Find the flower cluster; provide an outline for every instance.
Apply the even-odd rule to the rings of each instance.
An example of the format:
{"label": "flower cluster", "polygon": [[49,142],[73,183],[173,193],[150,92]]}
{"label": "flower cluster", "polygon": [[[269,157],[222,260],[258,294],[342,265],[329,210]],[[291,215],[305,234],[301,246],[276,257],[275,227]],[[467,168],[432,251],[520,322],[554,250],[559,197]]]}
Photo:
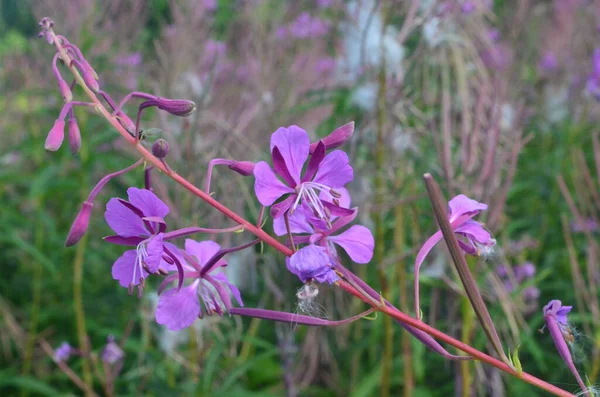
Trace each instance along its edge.
{"label": "flower cluster", "polygon": [[[372,234],[365,226],[354,225],[342,233],[336,234],[339,230],[353,221],[358,212],[357,208],[350,209],[350,196],[344,186],[353,179],[353,171],[346,153],[340,150],[334,150],[326,154],[327,150],[341,144],[330,139],[322,140],[311,145],[307,132],[296,126],[285,128],[280,128],[272,134],[270,143],[273,165],[273,169],[265,162],[259,162],[254,169],[255,183],[255,192],[259,201],[266,206],[272,205],[271,212],[274,219],[274,231],[278,236],[289,235],[294,246],[307,244],[286,260],[287,268],[304,282],[312,281],[332,283],[339,279],[334,269],[339,260],[335,245],[340,246],[356,263],[368,263],[373,256],[374,242]],[[337,129],[332,135],[342,135]],[[348,137],[352,132],[346,132],[344,136]],[[328,147],[327,142],[332,142]]]}
{"label": "flower cluster", "polygon": [[[535,276],[536,268],[532,263],[526,263],[512,269],[512,273],[506,265],[500,265],[496,267],[496,272],[501,279],[507,292],[511,293],[519,288],[520,285],[530,280]],[[527,286],[521,293],[523,300],[527,303],[533,303],[540,297],[540,292],[538,288],[534,286]]]}

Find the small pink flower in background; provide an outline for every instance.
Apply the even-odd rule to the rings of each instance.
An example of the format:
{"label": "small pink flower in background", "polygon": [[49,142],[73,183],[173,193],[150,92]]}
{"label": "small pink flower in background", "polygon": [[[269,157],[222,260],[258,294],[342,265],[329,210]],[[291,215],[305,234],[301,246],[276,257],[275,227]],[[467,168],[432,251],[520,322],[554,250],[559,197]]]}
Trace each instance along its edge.
{"label": "small pink flower in background", "polygon": [[67,342],[63,342],[60,346],[56,348],[54,356],[54,360],[58,362],[67,361],[74,352],[75,349]]}
{"label": "small pink flower in background", "polygon": [[[234,297],[239,305],[243,306],[240,292],[228,279],[224,273],[212,273],[220,268],[227,266],[227,262],[219,258],[215,263],[214,258],[221,248],[216,242],[210,241],[197,242],[191,239],[185,239],[185,252],[180,253],[186,258],[183,262],[184,272],[184,279],[192,280],[191,284],[180,289],[174,288],[161,293],[159,297],[158,305],[155,316],[158,324],[164,325],[171,330],[179,330],[190,326],[199,316],[216,314],[221,315],[232,307],[230,292]],[[176,279],[177,275],[169,275],[161,286],[161,290],[169,283]],[[204,312],[200,301],[200,297],[204,308]]]}
{"label": "small pink flower in background", "polygon": [[101,354],[101,360],[108,364],[115,364],[119,362],[124,359],[125,355],[123,351],[120,347],[115,341],[114,337],[111,334],[107,339],[107,343]]}

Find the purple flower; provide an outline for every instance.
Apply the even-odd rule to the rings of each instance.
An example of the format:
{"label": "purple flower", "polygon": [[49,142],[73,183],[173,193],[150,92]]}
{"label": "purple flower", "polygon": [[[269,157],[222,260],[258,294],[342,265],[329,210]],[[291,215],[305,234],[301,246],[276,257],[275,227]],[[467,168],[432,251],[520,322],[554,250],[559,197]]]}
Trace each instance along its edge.
{"label": "purple flower", "polygon": [[[328,221],[332,215],[349,215],[351,211],[320,199],[319,192],[329,192],[342,187],[353,179],[353,171],[346,153],[340,150],[334,150],[325,156],[325,144],[320,142],[314,151],[302,176],[302,169],[309,156],[310,142],[308,135],[304,130],[294,125],[287,128],[281,127],[271,135],[271,148],[274,170],[264,161],[258,162],[254,168],[255,184],[255,192],[260,203],[265,206],[269,206],[282,197],[288,197],[273,206],[271,213],[275,219],[281,216],[288,210],[294,211],[302,202],[306,202],[319,219]],[[279,181],[278,176],[284,181]]]}
{"label": "purple flower", "polygon": [[552,300],[543,308],[544,318],[548,329],[556,347],[561,357],[575,377],[580,387],[584,390],[588,389],[576,369],[567,342],[574,343],[574,338],[571,329],[568,323],[567,315],[571,310],[573,306],[562,306],[561,300]]}
{"label": "purple flower", "polygon": [[515,268],[515,277],[518,283],[522,282],[526,279],[531,278],[535,275],[536,271],[536,268],[534,264],[528,262]]}
{"label": "purple flower", "polygon": [[[475,256],[478,256],[480,252],[480,247],[489,247],[495,245],[495,241],[491,236],[489,232],[485,230],[482,224],[471,219],[481,211],[487,209],[487,205],[473,200],[462,194],[449,201],[449,220],[455,233],[463,238],[458,240],[460,246],[465,253]],[[430,251],[443,237],[441,231],[438,231],[427,240],[417,255],[415,268],[418,269]]]}
{"label": "purple flower", "polygon": [[562,306],[561,300],[551,300],[545,307],[544,305],[543,311],[545,319],[551,318],[556,320],[560,324],[564,326],[568,324],[567,314],[572,310],[572,306]]}
{"label": "purple flower", "polygon": [[556,70],[558,67],[558,61],[554,52],[550,51],[546,51],[540,60],[539,64],[539,68],[543,71],[550,72]]}
{"label": "purple flower", "polygon": [[328,254],[326,247],[319,246],[312,244],[298,250],[290,257],[285,259],[288,270],[300,278],[303,283],[314,280],[320,283],[327,283],[331,284],[340,279],[333,269],[334,263],[332,259]]}
{"label": "purple flower", "polygon": [[461,12],[465,15],[469,15],[473,13],[476,9],[476,7],[474,3],[470,1],[464,1],[462,4],[461,8]]}
{"label": "purple flower", "polygon": [[526,288],[523,292],[523,299],[526,301],[535,301],[539,298],[541,294],[540,290],[536,287],[535,286],[531,286]]}
{"label": "purple flower", "polygon": [[120,347],[115,341],[112,335],[107,338],[107,344],[103,350],[101,356],[101,360],[106,363],[110,364],[114,364],[122,360],[125,355],[123,351]]}
{"label": "purple flower", "polygon": [[115,198],[110,199],[106,207],[105,220],[117,235],[108,237],[114,243],[125,245],[136,245],[136,249],[127,251],[119,258],[115,262],[112,269],[113,278],[118,281],[124,287],[130,288],[143,282],[149,273],[155,273],[160,267],[167,269],[171,267],[163,258],[165,247],[163,240],[166,224],[163,218],[168,214],[169,208],[155,194],[148,190],[131,187],[127,190],[129,201]]}
{"label": "purple flower", "polygon": [[596,99],[600,100],[600,48],[595,48],[592,58],[592,73],[588,78],[586,87],[589,93],[593,95]]}
{"label": "purple flower", "polygon": [[63,342],[60,346],[56,348],[54,355],[54,360],[58,362],[60,362],[68,360],[73,353],[74,351],[73,347],[67,342]]}
{"label": "purple flower", "polygon": [[[307,205],[301,205],[289,218],[290,232],[294,234],[305,234],[293,237],[294,244],[314,244],[325,247],[329,256],[335,259],[337,255],[335,245],[342,247],[354,262],[363,264],[367,263],[372,259],[374,247],[374,239],[370,230],[362,225],[354,225],[345,231],[337,235],[333,234],[353,221],[358,213],[357,209],[353,209],[351,215],[340,217],[332,217],[331,228],[323,221],[315,216]],[[335,199],[341,208],[348,208],[350,204],[350,197],[346,189],[339,189],[339,199]],[[280,217],[274,220],[274,231],[279,236],[284,236],[287,232],[284,219]],[[322,193],[320,199],[327,202],[332,202],[335,198],[328,194]]]}
{"label": "purple flower", "polygon": [[312,17],[308,12],[302,12],[289,27],[288,30],[292,37],[300,39],[312,38],[316,38],[327,34],[330,26],[329,22],[317,17]]}
{"label": "purple flower", "polygon": [[[228,279],[224,273],[212,274],[215,270],[227,266],[226,262],[217,255],[222,248],[215,242],[211,241],[197,242],[188,238],[185,242],[185,252],[180,253],[186,258],[183,262],[184,274],[184,279],[192,280],[190,284],[180,289],[172,288],[160,294],[155,316],[157,323],[164,325],[171,330],[179,330],[190,326],[198,317],[202,318],[204,314],[211,315],[215,313],[221,315],[232,307],[230,293],[234,296],[239,305],[243,306],[240,292]],[[176,278],[176,275],[169,275],[158,290],[161,290]],[[203,311],[200,302],[201,298],[205,311]]]}

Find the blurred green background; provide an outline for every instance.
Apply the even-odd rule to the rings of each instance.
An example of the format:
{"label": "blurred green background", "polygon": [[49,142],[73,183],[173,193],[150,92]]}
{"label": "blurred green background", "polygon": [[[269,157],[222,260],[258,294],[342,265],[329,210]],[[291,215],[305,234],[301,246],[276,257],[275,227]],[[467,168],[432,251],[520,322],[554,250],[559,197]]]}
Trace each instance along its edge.
{"label": "blurred green background", "polygon": [[[333,329],[318,329],[230,317],[202,319],[191,329],[172,334],[153,322],[157,283],[150,283],[142,299],[130,295],[111,278],[110,267],[124,250],[101,239],[111,233],[102,216],[109,197],[124,197],[127,186],[144,186],[142,169],[111,181],[96,200],[88,234],[76,247],[64,248],[64,240],[79,207],[99,179],[137,160],[106,122],[92,112],[76,111],[83,138],[81,151],[73,156],[65,144],[56,154],[44,151],[44,140],[62,105],[51,68],[53,47],[36,38],[39,18],[47,15],[57,22],[54,29],[79,47],[100,76],[101,88],[119,99],[132,89],[196,101],[198,110],[187,120],[150,112],[144,116],[143,128],[157,128],[170,145],[169,164],[180,174],[202,187],[208,160],[217,157],[254,161],[268,158],[268,138],[277,127],[298,124],[315,139],[354,119],[357,132],[346,146],[357,176],[349,188],[360,211],[359,222],[373,230],[377,244],[375,259],[367,266],[347,264],[385,297],[413,316],[413,268],[416,251],[437,228],[420,176],[431,171],[450,198],[461,192],[491,206],[479,219],[495,234],[497,248],[469,261],[507,349],[517,348],[524,370],[575,393],[577,386],[546,333],[537,332],[543,325],[542,307],[552,298],[576,307],[571,318],[576,341],[572,348],[578,368],[595,384],[599,376],[600,314],[598,307],[598,220],[600,216],[600,151],[595,76],[600,70],[593,58],[600,8],[587,1],[351,1],[245,1],[3,0],[0,5],[0,254],[0,395],[13,396],[101,395],[138,396],[214,395],[241,396],[537,396],[544,393],[479,363],[455,364],[435,355],[382,316]],[[268,248],[230,257],[229,275],[240,287],[247,307],[263,307],[337,319],[358,313],[365,308],[332,287],[320,286],[318,305],[303,313],[294,296],[301,283],[286,271],[283,257]],[[438,247],[423,266],[421,297],[424,321],[482,350],[490,351],[443,247]],[[169,181],[156,176],[156,193],[170,204],[169,227],[232,225]],[[219,200],[254,221],[259,205],[253,197],[252,180],[216,169],[212,189]],[[64,362],[88,389],[87,393],[53,362],[44,346],[58,347],[64,341],[91,354]],[[101,354],[111,334],[122,345],[126,358],[115,366],[102,365]],[[513,270],[527,262],[536,265],[536,275],[517,283],[497,270],[501,265]],[[223,246],[249,240],[248,234],[217,237]],[[117,374],[108,387],[107,368]],[[68,82],[68,68],[59,67]]]}

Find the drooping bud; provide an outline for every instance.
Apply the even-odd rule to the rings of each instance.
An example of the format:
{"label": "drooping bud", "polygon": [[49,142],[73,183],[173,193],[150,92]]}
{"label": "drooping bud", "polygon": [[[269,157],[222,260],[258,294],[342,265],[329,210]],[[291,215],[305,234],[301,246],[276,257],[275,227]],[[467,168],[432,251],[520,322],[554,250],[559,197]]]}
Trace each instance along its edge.
{"label": "drooping bud", "polygon": [[75,154],[80,150],[81,146],[81,135],[79,127],[77,121],[75,117],[71,116],[68,121],[68,134],[69,146],[72,153]]}
{"label": "drooping bud", "polygon": [[99,85],[93,74],[91,73],[90,69],[86,68],[80,61],[74,60],[71,62],[76,65],[87,87],[95,93],[99,93],[100,89]]}
{"label": "drooping bud", "polygon": [[255,167],[255,163],[247,161],[237,161],[233,160],[231,164],[228,165],[230,169],[244,176],[248,176],[253,175],[254,167]]}
{"label": "drooping bud", "polygon": [[158,97],[156,99],[152,99],[144,102],[140,105],[139,109],[141,110],[145,108],[155,106],[162,110],[164,110],[173,115],[181,117],[186,117],[195,111],[196,107],[193,101],[178,99],[170,99]]}
{"label": "drooping bud", "polygon": [[68,247],[72,246],[79,242],[86,232],[88,228],[90,218],[93,205],[93,203],[87,201],[84,202],[80,211],[76,217],[72,225],[68,234],[65,242],[65,246]]}
{"label": "drooping bud", "polygon": [[65,121],[63,120],[57,119],[48,134],[45,143],[45,149],[49,151],[57,151],[60,147],[64,139],[64,135]]}
{"label": "drooping bud", "polygon": [[59,90],[63,99],[65,103],[71,102],[73,98],[71,90],[69,84],[64,80],[59,78],[58,83]]}
{"label": "drooping bud", "polygon": [[[355,124],[353,121],[336,129],[328,135],[320,140],[325,144],[326,149],[330,149],[335,148],[340,146],[350,139],[354,131]],[[310,155],[314,152],[319,142],[319,141],[310,144]]]}
{"label": "drooping bud", "polygon": [[152,148],[152,154],[156,157],[160,159],[164,159],[167,155],[169,150],[169,145],[167,141],[163,139],[158,139],[153,143]]}

